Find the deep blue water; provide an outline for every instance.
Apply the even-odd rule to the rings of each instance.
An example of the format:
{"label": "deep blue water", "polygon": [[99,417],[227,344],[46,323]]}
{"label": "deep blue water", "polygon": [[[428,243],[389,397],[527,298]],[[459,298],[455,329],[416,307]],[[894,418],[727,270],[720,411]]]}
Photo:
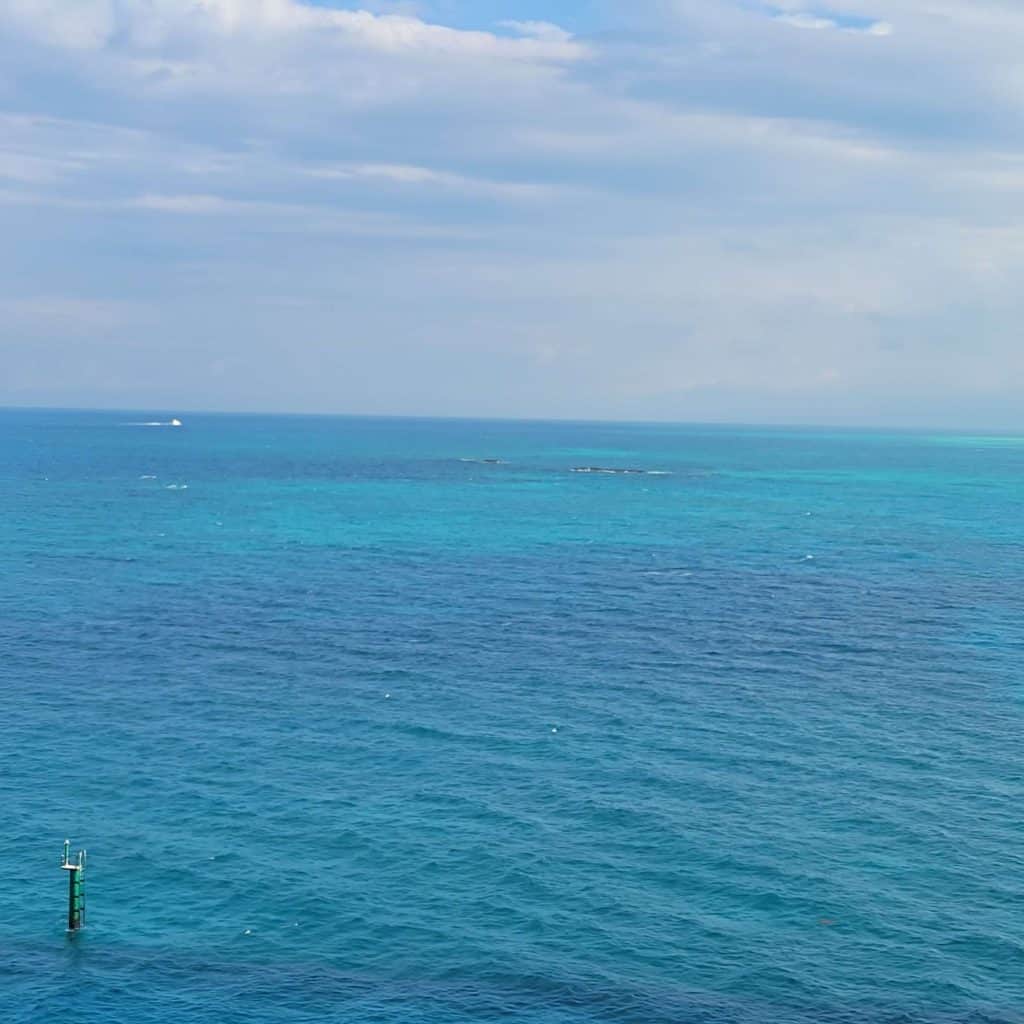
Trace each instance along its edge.
{"label": "deep blue water", "polygon": [[[1024,439],[734,428],[188,415],[182,428],[129,426],[152,413],[0,412],[0,808],[0,1021],[416,1024],[650,1022],[1003,1022],[1024,1020],[1024,618]],[[88,928],[72,941],[64,933],[65,878],[57,862],[64,837],[88,848]],[[578,465],[652,469],[664,475],[570,473]]]}

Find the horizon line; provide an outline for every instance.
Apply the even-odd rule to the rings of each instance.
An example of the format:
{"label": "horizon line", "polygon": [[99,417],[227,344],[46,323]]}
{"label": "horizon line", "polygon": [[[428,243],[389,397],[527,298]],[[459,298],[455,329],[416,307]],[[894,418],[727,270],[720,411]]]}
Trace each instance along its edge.
{"label": "horizon line", "polygon": [[450,415],[431,413],[379,413],[323,411],[203,409],[185,409],[169,406],[92,406],[10,405],[2,404],[0,412],[96,413],[154,415],[164,414],[178,418],[187,416],[342,419],[404,421],[431,421],[461,423],[550,424],[609,426],[618,425],[680,427],[715,427],[745,429],[813,430],[851,432],[859,431],[905,433],[989,434],[989,432],[1024,437],[1024,425],[1014,427],[987,425],[953,427],[935,424],[908,425],[882,422],[832,423],[817,421],[761,421],[733,419],[705,420],[521,416],[476,416],[464,414]]}

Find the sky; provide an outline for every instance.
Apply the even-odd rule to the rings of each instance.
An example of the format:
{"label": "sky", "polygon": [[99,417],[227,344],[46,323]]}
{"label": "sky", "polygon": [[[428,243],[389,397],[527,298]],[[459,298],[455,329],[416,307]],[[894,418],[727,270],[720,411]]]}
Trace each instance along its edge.
{"label": "sky", "polygon": [[1024,3],[1012,0],[632,0],[356,0],[0,0],[0,406],[19,406],[878,425],[1024,429]]}

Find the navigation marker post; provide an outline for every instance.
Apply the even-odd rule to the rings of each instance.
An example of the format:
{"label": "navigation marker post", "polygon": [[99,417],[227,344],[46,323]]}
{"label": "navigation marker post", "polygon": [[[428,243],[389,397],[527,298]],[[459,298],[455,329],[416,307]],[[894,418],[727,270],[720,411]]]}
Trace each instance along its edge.
{"label": "navigation marker post", "polygon": [[74,933],[84,926],[85,908],[83,885],[83,877],[86,861],[86,850],[79,850],[77,856],[77,861],[72,861],[70,854],[70,840],[65,839],[61,867],[69,873],[68,918],[68,933]]}

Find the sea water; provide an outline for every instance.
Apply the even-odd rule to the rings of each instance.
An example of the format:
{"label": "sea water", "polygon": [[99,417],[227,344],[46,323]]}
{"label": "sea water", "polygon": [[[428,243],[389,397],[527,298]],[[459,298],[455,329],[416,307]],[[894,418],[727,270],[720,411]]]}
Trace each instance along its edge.
{"label": "sea water", "polygon": [[[1023,439],[1012,437],[708,427],[192,415],[169,427],[174,413],[0,412],[0,1021],[27,1024],[313,1022],[589,1024],[593,1022],[1003,1022],[1024,1020],[1024,656]],[[63,838],[88,849],[86,930],[65,935],[66,876],[58,866]]]}

